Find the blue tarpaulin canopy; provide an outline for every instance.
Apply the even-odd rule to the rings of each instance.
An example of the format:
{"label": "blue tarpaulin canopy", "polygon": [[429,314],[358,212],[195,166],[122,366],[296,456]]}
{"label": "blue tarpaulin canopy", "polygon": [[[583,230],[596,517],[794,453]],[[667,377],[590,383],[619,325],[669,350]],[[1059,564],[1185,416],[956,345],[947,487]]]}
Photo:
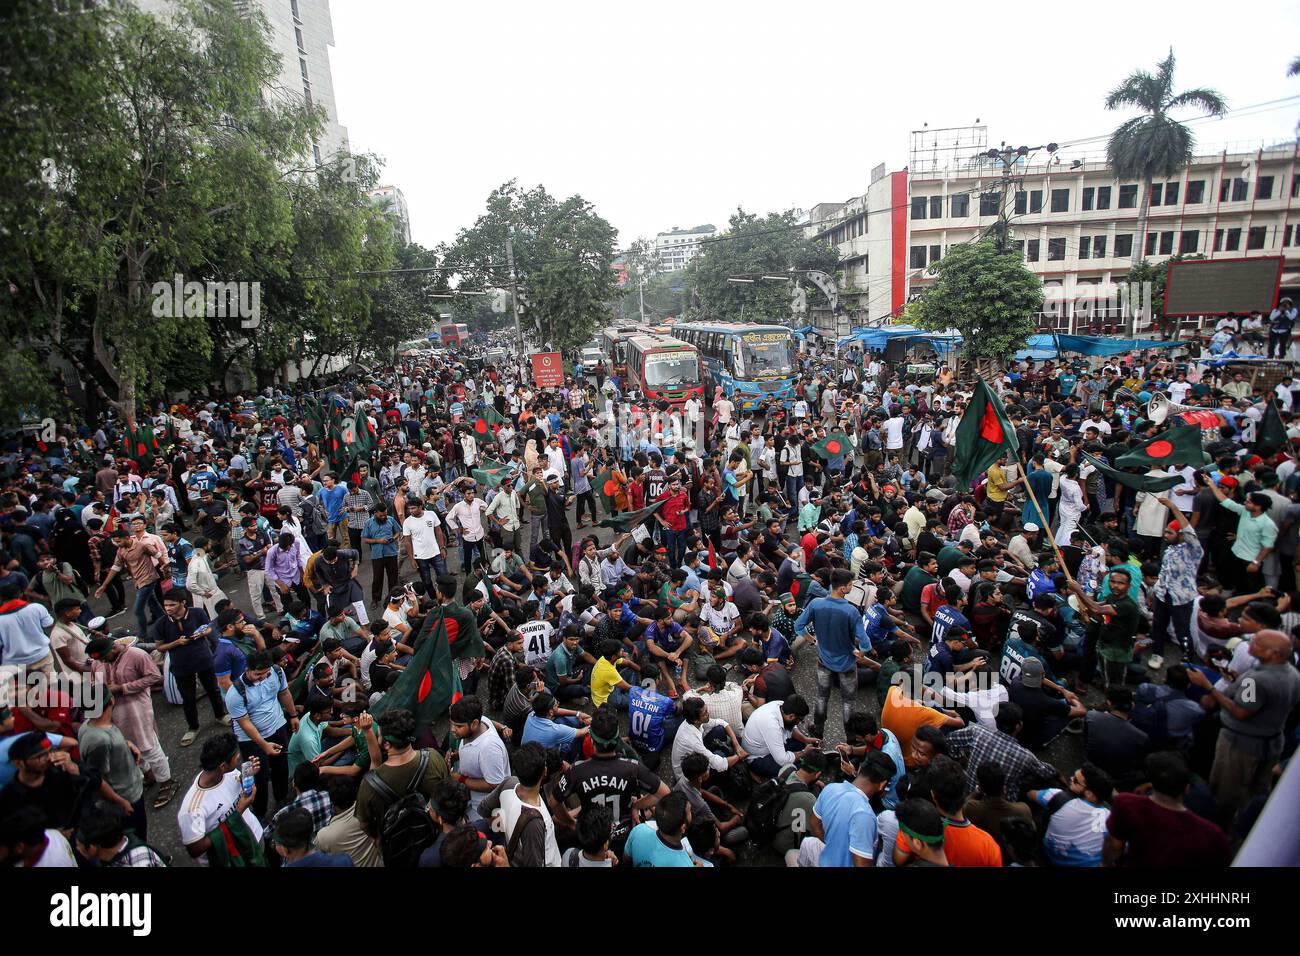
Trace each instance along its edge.
{"label": "blue tarpaulin canopy", "polygon": [[1177,340],[1121,339],[1109,337],[1056,334],[1055,338],[1059,351],[1068,351],[1090,356],[1106,356],[1120,354],[1131,351],[1160,348],[1172,348],[1182,344]]}
{"label": "blue tarpaulin canopy", "polygon": [[920,339],[931,345],[939,356],[944,356],[962,343],[962,337],[955,329],[939,333],[904,325],[878,327],[863,327],[855,329],[847,336],[840,338],[837,343],[840,348],[856,344],[867,350],[883,350],[890,341],[901,339]]}

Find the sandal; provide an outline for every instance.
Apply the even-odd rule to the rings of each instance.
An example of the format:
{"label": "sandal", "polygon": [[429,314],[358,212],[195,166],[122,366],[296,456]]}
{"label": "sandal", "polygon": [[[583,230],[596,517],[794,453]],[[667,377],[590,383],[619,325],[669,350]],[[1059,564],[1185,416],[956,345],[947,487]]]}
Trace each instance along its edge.
{"label": "sandal", "polygon": [[188,730],[182,737],[180,743],[181,747],[188,747],[196,740],[199,734],[198,730]]}
{"label": "sandal", "polygon": [[173,781],[169,780],[161,785],[153,803],[153,809],[160,809],[166,806],[173,798],[177,790],[177,784]]}

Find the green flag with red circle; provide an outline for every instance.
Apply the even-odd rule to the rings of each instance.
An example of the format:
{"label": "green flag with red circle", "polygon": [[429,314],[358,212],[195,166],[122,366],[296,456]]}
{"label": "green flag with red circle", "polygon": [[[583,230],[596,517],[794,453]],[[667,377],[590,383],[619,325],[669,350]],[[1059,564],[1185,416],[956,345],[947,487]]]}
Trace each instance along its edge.
{"label": "green flag with red circle", "polygon": [[1144,469],[1183,466],[1199,467],[1209,462],[1202,445],[1202,430],[1199,426],[1180,423],[1135,446],[1116,458],[1114,463],[1116,468],[1137,468]]}
{"label": "green flag with red circle", "polygon": [[814,452],[824,459],[851,454],[854,446],[851,437],[842,431],[837,429],[811,447]]}
{"label": "green flag with red circle", "polygon": [[1019,453],[1018,440],[999,397],[982,378],[977,380],[974,392],[963,414],[956,431],[952,470],[961,485],[968,488],[973,487],[976,480],[993,464],[1009,455],[1014,459]]}

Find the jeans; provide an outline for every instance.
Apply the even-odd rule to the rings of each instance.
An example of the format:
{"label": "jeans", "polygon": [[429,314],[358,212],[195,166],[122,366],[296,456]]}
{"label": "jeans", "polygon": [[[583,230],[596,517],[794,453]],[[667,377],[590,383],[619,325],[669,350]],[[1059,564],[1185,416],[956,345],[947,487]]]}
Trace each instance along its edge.
{"label": "jeans", "polygon": [[834,672],[819,661],[817,667],[817,688],[818,694],[814,712],[814,720],[818,727],[823,726],[826,719],[832,685],[838,683],[840,690],[843,717],[846,725],[853,710],[858,682],[858,671],[856,665],[852,666],[846,672]]}
{"label": "jeans", "polygon": [[212,668],[195,673],[183,674],[171,673],[176,681],[182,700],[183,711],[189,730],[197,731],[199,727],[197,700],[196,678],[206,692],[215,720],[224,720],[227,716],[224,699]]}
{"label": "jeans", "polygon": [[[401,586],[397,555],[392,555],[381,557],[372,556],[372,603],[378,605],[388,592]],[[386,578],[387,589],[383,586]]]}
{"label": "jeans", "polygon": [[798,508],[799,492],[803,484],[803,477],[800,475],[793,475],[787,474],[785,494],[793,511],[797,512]]}
{"label": "jeans", "polygon": [[667,551],[667,557],[670,567],[677,567],[684,561],[686,549],[686,531],[663,528],[664,543]]}
{"label": "jeans", "polygon": [[279,744],[282,748],[279,754],[271,757],[256,744],[250,741],[239,741],[239,748],[244,760],[256,757],[260,760],[260,768],[254,779],[257,789],[252,808],[255,815],[260,819],[265,817],[269,800],[268,785],[274,790],[277,805],[283,804],[288,794],[289,785],[288,762],[289,726],[287,722],[275,732],[262,738],[269,743]]}
{"label": "jeans", "polygon": [[447,570],[441,553],[430,558],[423,559],[417,558],[415,560],[418,572],[427,594],[431,597],[437,596],[434,581],[434,575],[445,575]]}
{"label": "jeans", "polygon": [[486,564],[487,560],[487,553],[484,540],[470,541],[462,538],[462,549],[463,573],[469,573],[471,566],[472,557],[477,554]]}
{"label": "jeans", "polygon": [[593,523],[597,521],[598,517],[594,492],[590,489],[577,495],[576,500],[575,522],[581,522],[584,515],[584,510],[590,513],[591,519]]}
{"label": "jeans", "polygon": [[[135,595],[133,608],[140,630],[141,638],[147,636],[149,625],[163,617],[163,611],[159,596],[159,581],[137,588]],[[146,609],[150,612],[147,619],[145,614]]]}
{"label": "jeans", "polygon": [[1277,352],[1276,357],[1280,359],[1285,358],[1290,345],[1291,337],[1291,332],[1279,332],[1269,331],[1268,342],[1266,355],[1273,358],[1275,347]]}

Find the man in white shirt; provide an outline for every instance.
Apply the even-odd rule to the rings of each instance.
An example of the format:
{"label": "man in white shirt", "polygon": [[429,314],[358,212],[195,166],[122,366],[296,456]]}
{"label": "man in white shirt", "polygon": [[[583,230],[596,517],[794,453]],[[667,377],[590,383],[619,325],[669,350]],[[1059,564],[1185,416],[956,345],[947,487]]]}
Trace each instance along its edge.
{"label": "man in white shirt", "polygon": [[[244,792],[239,768],[242,760],[240,749],[233,733],[227,731],[205,742],[200,755],[201,770],[181,802],[177,814],[180,837],[190,855],[201,865],[208,865],[207,855],[213,844],[208,835],[232,812],[238,812],[255,840],[261,841],[263,827],[251,809],[255,794]],[[258,760],[255,756],[253,760],[256,776]]]}
{"label": "man in white shirt", "polygon": [[421,498],[412,498],[407,503],[408,513],[402,525],[402,533],[412,568],[418,572],[429,596],[434,595],[433,574],[444,575],[446,570],[442,555],[445,545],[440,520],[435,512],[425,509]]}
{"label": "man in white shirt", "polygon": [[464,487],[462,500],[453,505],[447,515],[448,526],[459,533],[462,541],[462,573],[470,573],[472,556],[477,553],[485,564],[488,560],[484,540],[485,533],[484,516],[488,506],[476,496],[476,489],[470,484]]}
{"label": "man in white shirt", "polygon": [[771,701],[757,708],[746,723],[741,744],[748,755],[749,767],[753,772],[769,779],[776,776],[782,767],[795,761],[798,754],[789,750],[786,743],[792,739],[801,744],[813,744],[813,740],[804,736],[795,727],[809,715],[808,703],[797,693],[783,701]]}
{"label": "man in white shirt", "polygon": [[[731,766],[748,756],[737,737],[735,730],[722,720],[711,717],[707,704],[701,697],[685,697],[682,702],[683,719],[677,730],[672,747],[671,760],[675,779],[682,779],[682,762],[688,754],[699,753],[707,759],[711,770],[717,773],[725,773]],[[730,741],[734,754],[730,757],[724,757],[711,751],[705,743],[705,737],[723,736]]]}
{"label": "man in white shirt", "polygon": [[905,419],[900,415],[894,415],[884,421],[882,428],[884,434],[886,451],[901,451],[903,443]]}

